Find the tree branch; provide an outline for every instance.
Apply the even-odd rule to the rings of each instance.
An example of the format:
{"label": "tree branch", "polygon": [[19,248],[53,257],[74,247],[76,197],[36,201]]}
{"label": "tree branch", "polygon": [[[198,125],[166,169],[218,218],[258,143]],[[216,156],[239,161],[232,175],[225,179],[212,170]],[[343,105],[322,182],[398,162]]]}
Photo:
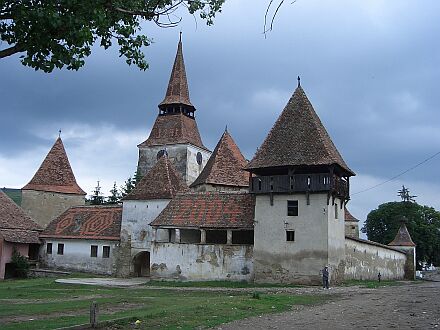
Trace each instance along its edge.
{"label": "tree branch", "polygon": [[24,47],[18,44],[17,44],[13,46],[2,50],[0,50],[0,58],[4,58],[24,51]]}

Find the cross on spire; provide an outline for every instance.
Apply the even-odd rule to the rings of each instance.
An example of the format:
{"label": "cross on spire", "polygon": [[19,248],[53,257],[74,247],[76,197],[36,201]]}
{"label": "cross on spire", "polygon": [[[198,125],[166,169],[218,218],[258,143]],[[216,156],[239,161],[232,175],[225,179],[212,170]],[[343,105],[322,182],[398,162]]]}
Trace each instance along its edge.
{"label": "cross on spire", "polygon": [[300,79],[301,81],[301,79],[299,75],[298,76],[297,78],[298,82],[298,87],[302,86],[301,85]]}

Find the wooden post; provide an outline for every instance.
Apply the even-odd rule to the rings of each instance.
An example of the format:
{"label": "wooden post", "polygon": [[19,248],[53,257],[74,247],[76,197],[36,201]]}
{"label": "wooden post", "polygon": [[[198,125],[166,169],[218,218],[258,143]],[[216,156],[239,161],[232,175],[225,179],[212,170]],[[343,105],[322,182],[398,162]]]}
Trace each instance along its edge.
{"label": "wooden post", "polygon": [[96,301],[93,301],[90,307],[90,324],[92,328],[96,328],[98,327],[98,323],[99,309],[98,305]]}

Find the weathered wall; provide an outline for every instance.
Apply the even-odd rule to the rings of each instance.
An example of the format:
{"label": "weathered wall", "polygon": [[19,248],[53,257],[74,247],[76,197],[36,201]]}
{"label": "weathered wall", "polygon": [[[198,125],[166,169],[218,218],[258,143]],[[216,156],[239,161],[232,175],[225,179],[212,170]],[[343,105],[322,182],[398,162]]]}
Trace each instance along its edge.
{"label": "weathered wall", "polygon": [[24,244],[5,242],[0,236],[0,280],[4,279],[5,273],[5,265],[10,262],[14,248],[22,255],[28,257],[29,251],[29,244]]}
{"label": "weathered wall", "polygon": [[345,267],[345,218],[343,202],[337,198],[334,199],[330,198],[330,205],[327,206],[327,212],[328,250],[328,260],[327,265],[329,268],[330,284],[337,284],[342,283],[344,279]]}
{"label": "weathered wall", "polygon": [[359,227],[358,222],[354,221],[345,221],[345,235],[348,236],[352,237],[359,238]]}
{"label": "weathered wall", "polygon": [[[45,239],[40,251],[40,257],[43,264],[50,268],[69,270],[81,271],[100,274],[112,275],[116,273],[115,254],[117,251],[119,242],[115,241],[95,240],[73,239],[67,240],[69,239]],[[103,246],[110,246],[110,254],[109,258],[102,258]],[[97,257],[91,257],[91,245],[98,245],[98,252]],[[58,243],[64,244],[64,255],[58,255],[57,252]],[[47,243],[52,243],[52,254],[47,254]]]}
{"label": "weathered wall", "polygon": [[22,200],[21,207],[39,224],[44,228],[50,222],[72,206],[79,206],[85,204],[85,198],[81,195],[67,194],[30,190],[22,190]]}
{"label": "weathered wall", "polygon": [[[200,173],[207,162],[211,154],[209,151],[187,144],[177,144],[175,145],[155,146],[139,148],[139,156],[138,165],[141,175],[145,175],[154,165],[157,161],[157,156],[158,152],[166,148],[168,155],[170,161],[178,172],[186,182],[188,185],[192,183]],[[198,165],[196,158],[197,152],[201,152],[202,156],[202,164]]]}
{"label": "weathered wall", "polygon": [[403,279],[406,259],[407,258],[405,253],[376,243],[363,240],[346,237],[345,242],[346,254],[345,279],[372,280],[378,280],[378,273],[380,272],[383,280],[388,279]]}
{"label": "weathered wall", "polygon": [[241,280],[252,281],[253,277],[253,245],[223,245],[162,243],[154,242],[152,245],[151,262],[151,277],[161,279],[200,280]]}
{"label": "weathered wall", "polygon": [[[310,205],[307,205],[307,200],[305,194],[273,195],[273,203],[271,207],[269,195],[257,195],[256,199],[255,216],[254,262],[255,280],[261,282],[295,283],[304,284],[321,284],[320,272],[325,265],[330,265],[330,276],[340,276],[340,270],[344,252],[341,248],[344,243],[344,223],[343,212],[340,212],[338,221],[334,219],[334,208],[331,203],[327,206],[327,194],[310,194]],[[298,200],[299,211],[298,216],[287,216],[287,200]],[[295,230],[295,241],[291,242],[286,240],[286,230]]]}

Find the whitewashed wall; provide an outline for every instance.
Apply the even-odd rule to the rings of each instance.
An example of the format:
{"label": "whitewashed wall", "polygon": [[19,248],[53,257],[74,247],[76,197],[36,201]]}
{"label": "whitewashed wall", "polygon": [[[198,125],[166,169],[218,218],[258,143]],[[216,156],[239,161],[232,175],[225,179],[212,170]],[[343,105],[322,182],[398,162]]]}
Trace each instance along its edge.
{"label": "whitewashed wall", "polygon": [[[47,267],[51,268],[89,272],[91,273],[113,275],[115,271],[115,259],[114,255],[117,248],[118,241],[93,240],[79,239],[62,239],[58,240],[54,239],[45,239],[40,251],[40,256],[43,262]],[[102,258],[103,246],[110,246],[110,254],[109,258]],[[98,252],[97,257],[91,257],[91,245],[98,245]],[[64,244],[64,255],[57,255],[58,245],[59,243]],[[47,254],[47,243],[52,243],[52,254]]]}
{"label": "whitewashed wall", "polygon": [[233,280],[237,281],[242,280],[249,281],[253,280],[253,245],[228,245],[161,243],[155,242],[152,244],[151,261],[151,277],[162,279],[176,279],[193,281],[208,280]]}
{"label": "whitewashed wall", "polygon": [[394,249],[388,248],[379,244],[371,243],[365,241],[346,238],[345,241],[346,256],[345,275],[345,279],[374,280],[378,280],[378,273],[380,272],[383,280],[388,279],[404,279],[405,263],[407,257],[405,253]]}

